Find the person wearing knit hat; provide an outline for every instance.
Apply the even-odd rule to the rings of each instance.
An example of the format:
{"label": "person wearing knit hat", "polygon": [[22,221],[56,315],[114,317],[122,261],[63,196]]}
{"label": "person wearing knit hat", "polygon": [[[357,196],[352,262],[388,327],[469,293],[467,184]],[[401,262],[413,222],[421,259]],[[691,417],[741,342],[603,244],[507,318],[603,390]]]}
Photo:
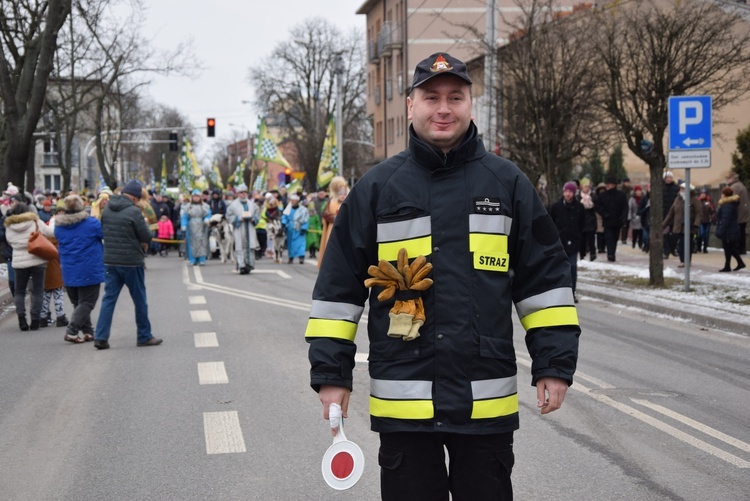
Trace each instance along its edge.
{"label": "person wearing knit hat", "polygon": [[550,206],[550,215],[558,231],[560,240],[567,256],[570,265],[574,302],[579,302],[576,293],[577,271],[577,264],[584,223],[584,207],[575,196],[577,187],[575,182],[569,181],[564,184],[562,198]]}
{"label": "person wearing knit hat", "polygon": [[153,335],[149,318],[145,283],[144,254],[141,245],[151,243],[152,233],[145,220],[142,211],[137,205],[141,198],[141,185],[136,180],[127,183],[120,194],[111,196],[101,216],[104,247],[103,260],[105,267],[105,288],[94,336],[94,346],[99,350],[108,349],[114,311],[122,287],[127,286],[135,307],[135,321],[137,329],[137,346],[144,347],[161,345],[162,340]]}
{"label": "person wearing knit hat", "polygon": [[643,194],[641,185],[634,185],[631,196],[628,201],[628,217],[631,234],[632,244],[632,248],[635,248],[637,244],[639,248],[643,248],[643,228],[641,218],[637,211]]}
{"label": "person wearing knit hat", "polygon": [[614,177],[610,176],[605,180],[606,186],[606,190],[602,193],[598,195],[596,202],[596,208],[602,218],[602,223],[607,257],[608,261],[613,262],[616,260],[616,249],[621,229],[627,220],[628,212],[628,201],[623,192],[617,189],[617,181]]}
{"label": "person wearing knit hat", "polygon": [[584,177],[580,183],[580,190],[577,198],[583,207],[584,213],[584,221],[582,229],[581,242],[579,254],[581,259],[584,259],[587,254],[590,254],[590,260],[593,261],[597,258],[597,249],[595,241],[597,226],[597,216],[594,203],[594,197],[590,178]]}

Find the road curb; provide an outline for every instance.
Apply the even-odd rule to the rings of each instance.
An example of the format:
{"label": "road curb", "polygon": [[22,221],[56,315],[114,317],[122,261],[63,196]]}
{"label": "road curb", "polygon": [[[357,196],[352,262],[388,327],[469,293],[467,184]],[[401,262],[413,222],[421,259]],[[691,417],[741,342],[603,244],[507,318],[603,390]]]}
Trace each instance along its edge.
{"label": "road curb", "polygon": [[615,288],[612,293],[603,292],[599,290],[590,290],[585,287],[586,282],[592,285],[601,285],[597,282],[591,281],[579,278],[578,294],[582,297],[589,297],[628,307],[633,307],[656,313],[670,316],[687,320],[703,327],[731,332],[745,336],[750,335],[748,332],[748,323],[737,321],[700,314],[686,310],[677,309],[668,307],[655,303],[651,297],[651,301],[643,300],[643,301],[627,297],[619,296]]}

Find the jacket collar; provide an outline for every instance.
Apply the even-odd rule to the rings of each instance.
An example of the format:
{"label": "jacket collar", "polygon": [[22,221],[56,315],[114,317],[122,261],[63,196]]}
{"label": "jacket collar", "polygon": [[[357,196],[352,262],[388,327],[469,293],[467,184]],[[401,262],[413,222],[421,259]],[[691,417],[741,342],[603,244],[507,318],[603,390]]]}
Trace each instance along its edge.
{"label": "jacket collar", "polygon": [[480,138],[479,140],[477,129],[473,121],[472,121],[466,134],[461,143],[446,154],[441,150],[430,145],[419,138],[410,124],[409,131],[410,136],[409,149],[412,155],[419,166],[432,171],[436,171],[442,169],[451,169],[462,166],[466,161],[483,156],[486,152]]}

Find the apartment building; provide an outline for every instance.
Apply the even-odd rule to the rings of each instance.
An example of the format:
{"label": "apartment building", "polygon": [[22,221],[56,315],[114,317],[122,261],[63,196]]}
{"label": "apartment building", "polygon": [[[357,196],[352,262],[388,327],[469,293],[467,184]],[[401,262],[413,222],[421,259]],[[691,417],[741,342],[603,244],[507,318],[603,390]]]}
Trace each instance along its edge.
{"label": "apartment building", "polygon": [[[438,51],[448,52],[455,57],[467,61],[484,55],[488,5],[488,0],[367,0],[357,9],[357,14],[366,15],[368,64],[367,69],[367,109],[372,119],[376,161],[392,156],[406,147],[409,121],[407,117],[406,98],[413,76],[413,70],[419,61]],[[504,44],[511,29],[508,25],[521,10],[514,0],[495,0],[496,47]],[[482,117],[487,121],[482,94],[483,84],[483,71],[479,71],[474,86],[475,121],[482,131]]]}

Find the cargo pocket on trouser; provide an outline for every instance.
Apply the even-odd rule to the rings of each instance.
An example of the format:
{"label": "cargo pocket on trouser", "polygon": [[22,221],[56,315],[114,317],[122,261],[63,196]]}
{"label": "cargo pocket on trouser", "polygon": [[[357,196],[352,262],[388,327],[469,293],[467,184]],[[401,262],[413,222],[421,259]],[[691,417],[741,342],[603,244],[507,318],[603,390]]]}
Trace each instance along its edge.
{"label": "cargo pocket on trouser", "polygon": [[402,467],[404,451],[392,447],[381,444],[378,456],[378,463],[381,469],[381,495],[383,500],[394,501],[407,498],[403,495],[408,492],[407,487],[409,479],[405,467]]}
{"label": "cargo pocket on trouser", "polygon": [[498,499],[503,500],[513,500],[513,493],[511,475],[514,464],[514,454],[512,448],[505,450],[499,450],[495,452],[495,457],[497,461],[499,488],[499,495]]}

